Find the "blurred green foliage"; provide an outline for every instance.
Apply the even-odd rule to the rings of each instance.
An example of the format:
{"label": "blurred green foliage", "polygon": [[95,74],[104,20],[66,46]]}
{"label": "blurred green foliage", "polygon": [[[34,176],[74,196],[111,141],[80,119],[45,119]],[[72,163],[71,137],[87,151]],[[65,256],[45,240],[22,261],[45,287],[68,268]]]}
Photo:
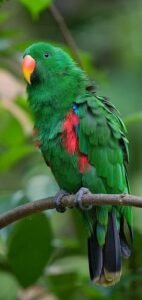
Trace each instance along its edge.
{"label": "blurred green foliage", "polygon": [[[113,287],[105,289],[91,284],[89,278],[86,252],[86,233],[79,215],[76,210],[69,210],[62,216],[54,211],[50,211],[26,218],[1,230],[0,239],[0,300],[31,299],[43,299],[42,296],[24,297],[22,293],[26,292],[25,288],[37,286],[43,288],[47,299],[71,299],[94,300],[109,299],[116,300],[124,298],[141,300],[142,290],[142,253],[141,248],[142,232],[141,209],[134,209],[134,240],[133,253],[130,259],[123,264],[123,274],[120,283]],[[80,54],[86,71],[99,88],[99,93],[108,95],[121,112],[128,128],[128,137],[130,141],[130,157],[129,176],[132,194],[142,194],[142,157],[141,153],[142,145],[142,104],[141,100],[142,90],[141,80],[142,76],[142,42],[141,35],[142,13],[142,2],[138,0],[114,0],[89,1],[89,6],[87,0],[70,1],[57,0],[57,5],[62,13],[80,49]],[[6,100],[1,92],[0,86],[0,187],[0,212],[4,212],[21,204],[55,194],[59,188],[49,168],[47,168],[39,152],[32,146],[32,118],[26,102],[26,96],[22,93],[9,99],[9,106],[4,105]],[[34,41],[43,39],[58,44],[70,52],[67,46],[63,44],[63,38],[53,19],[48,11],[48,7],[52,4],[52,0],[29,1],[25,0],[14,0],[12,1],[0,1],[0,81],[2,72],[6,71],[14,77],[16,81],[23,85],[20,67],[20,63],[23,50]],[[5,91],[10,89],[5,81]]]}
{"label": "blurred green foliage", "polygon": [[48,8],[48,6],[52,4],[53,1],[51,0],[39,0],[41,1],[35,0],[30,0],[32,1],[25,0],[21,0],[21,2],[30,12],[33,17],[37,17],[41,11],[47,8]]}

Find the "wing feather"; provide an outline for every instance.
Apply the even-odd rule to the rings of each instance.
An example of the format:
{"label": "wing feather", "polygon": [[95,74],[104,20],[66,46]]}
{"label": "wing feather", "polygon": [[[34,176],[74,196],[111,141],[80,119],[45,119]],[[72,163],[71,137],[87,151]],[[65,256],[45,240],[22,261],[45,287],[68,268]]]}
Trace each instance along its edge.
{"label": "wing feather", "polygon": [[127,173],[127,163],[129,159],[128,154],[128,143],[127,139],[125,135],[126,131],[125,127],[122,121],[119,116],[119,114],[112,104],[104,97],[97,97],[96,94],[91,95],[87,93],[84,98],[77,98],[76,103],[78,110],[78,115],[80,119],[78,135],[79,141],[79,146],[80,152],[88,156],[89,161],[92,167],[95,167],[97,175],[104,180],[106,189],[107,192],[118,193],[128,192]]}

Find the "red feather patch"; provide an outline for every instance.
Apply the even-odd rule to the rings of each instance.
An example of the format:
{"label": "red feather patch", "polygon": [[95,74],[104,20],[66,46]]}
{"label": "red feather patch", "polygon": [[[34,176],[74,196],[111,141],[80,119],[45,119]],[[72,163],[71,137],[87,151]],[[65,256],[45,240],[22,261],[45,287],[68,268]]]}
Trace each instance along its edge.
{"label": "red feather patch", "polygon": [[87,155],[81,154],[80,152],[79,163],[79,168],[81,173],[83,173],[88,170],[88,169],[90,166],[89,161]]}
{"label": "red feather patch", "polygon": [[65,148],[66,149],[68,153],[72,154],[76,151],[78,150],[78,141],[75,129],[75,126],[77,126],[79,122],[79,118],[78,117],[73,111],[69,111],[63,124],[63,141]]}
{"label": "red feather patch", "polygon": [[75,128],[79,123],[79,118],[72,110],[70,111],[69,111],[63,124],[63,143],[66,150],[69,154],[74,154],[75,152],[78,154],[79,164],[79,169],[81,173],[84,173],[89,167],[90,166],[89,161],[87,155],[82,154],[79,149],[78,139]]}

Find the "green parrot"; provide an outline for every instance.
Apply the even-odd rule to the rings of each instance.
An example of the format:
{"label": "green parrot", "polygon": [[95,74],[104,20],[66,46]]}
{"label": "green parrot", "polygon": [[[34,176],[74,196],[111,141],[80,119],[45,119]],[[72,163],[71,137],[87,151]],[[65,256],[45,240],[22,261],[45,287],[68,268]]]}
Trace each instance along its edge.
{"label": "green parrot", "polygon": [[[27,81],[27,85],[28,101],[34,116],[35,124],[34,131],[36,142],[42,153],[46,163],[51,169],[61,189],[54,199],[58,210],[64,211],[60,203],[62,196],[67,193],[75,193],[77,206],[84,219],[88,229],[88,254],[90,277],[94,283],[106,286],[112,285],[116,283],[120,280],[121,272],[121,257],[129,257],[131,252],[127,238],[133,239],[132,226],[132,212],[130,207],[110,205],[96,206],[89,206],[85,209],[81,204],[81,198],[86,193],[105,193],[114,194],[129,193],[129,188],[127,176],[127,164],[129,159],[128,146],[128,142],[125,135],[126,130],[118,112],[106,97],[97,96],[95,87],[90,83],[89,79],[85,73],[66,52],[59,48],[47,43],[39,42],[32,45],[26,49],[23,56],[22,67],[24,76]],[[129,236],[125,235],[127,230]]]}

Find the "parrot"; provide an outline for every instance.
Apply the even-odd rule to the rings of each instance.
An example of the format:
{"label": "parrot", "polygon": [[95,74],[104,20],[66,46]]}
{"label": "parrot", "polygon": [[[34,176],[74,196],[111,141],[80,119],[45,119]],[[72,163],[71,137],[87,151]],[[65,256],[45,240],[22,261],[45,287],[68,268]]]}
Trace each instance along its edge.
{"label": "parrot", "polygon": [[67,194],[75,194],[76,204],[77,208],[81,214],[87,227],[87,243],[89,272],[91,281],[95,284],[107,287],[118,283],[121,277],[122,269],[122,257],[127,258],[131,255],[131,244],[133,240],[132,211],[131,207],[120,205],[110,205],[86,206],[81,204],[81,200],[84,195],[88,193],[103,194],[125,194],[130,192],[128,180],[127,167],[129,160],[129,151],[128,146],[127,131],[118,111],[108,98],[97,94],[95,85],[86,73],[64,49],[42,41],[30,45],[24,52],[22,60],[22,72],[27,84],[27,92],[29,105],[34,118],[34,134],[36,142],[48,167],[50,167],[59,186],[60,190],[54,198],[57,210],[61,212],[65,211],[61,204],[62,197]]}

